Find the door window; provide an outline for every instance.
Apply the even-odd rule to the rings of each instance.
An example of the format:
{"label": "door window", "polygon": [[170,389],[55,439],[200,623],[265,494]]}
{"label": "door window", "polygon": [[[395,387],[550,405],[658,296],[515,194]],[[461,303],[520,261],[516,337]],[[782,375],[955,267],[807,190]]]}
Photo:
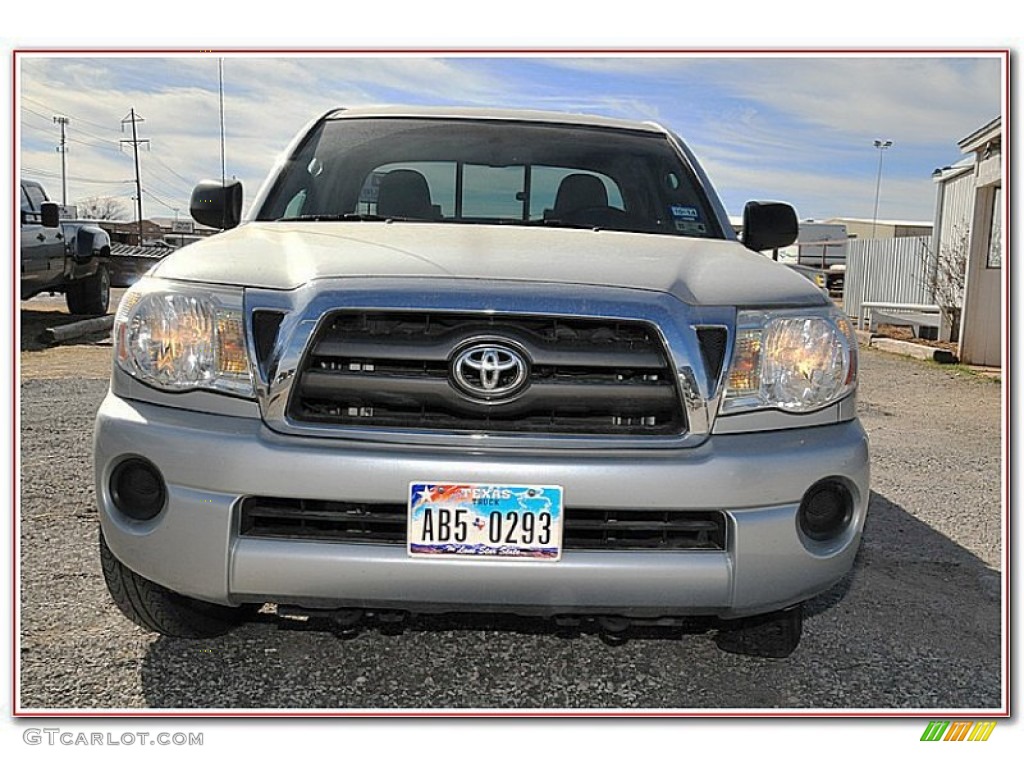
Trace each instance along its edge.
{"label": "door window", "polygon": [[990,220],[988,249],[986,267],[996,269],[1001,268],[1002,258],[1002,230],[1003,208],[1003,196],[1001,187],[995,187],[992,196],[992,208]]}

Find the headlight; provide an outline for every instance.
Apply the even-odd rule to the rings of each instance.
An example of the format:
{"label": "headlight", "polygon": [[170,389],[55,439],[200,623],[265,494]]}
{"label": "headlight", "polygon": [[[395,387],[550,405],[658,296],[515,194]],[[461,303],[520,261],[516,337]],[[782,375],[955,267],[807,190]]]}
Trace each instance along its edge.
{"label": "headlight", "polygon": [[849,320],[836,310],[803,311],[741,311],[737,319],[737,334],[722,407],[723,413],[762,409],[776,409],[799,413],[817,410],[841,399],[855,389],[857,365],[855,333]]}
{"label": "headlight", "polygon": [[213,390],[244,396],[253,396],[253,388],[245,341],[241,291],[202,287],[144,278],[125,294],[117,313],[114,326],[115,360],[120,368],[137,379],[159,389],[176,392],[199,389]]}

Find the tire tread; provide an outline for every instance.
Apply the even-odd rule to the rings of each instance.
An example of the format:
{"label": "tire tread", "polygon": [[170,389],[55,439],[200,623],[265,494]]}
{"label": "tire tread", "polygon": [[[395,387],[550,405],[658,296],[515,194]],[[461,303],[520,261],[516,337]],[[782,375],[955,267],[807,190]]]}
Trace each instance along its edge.
{"label": "tire tread", "polygon": [[[96,273],[84,279],[68,285],[65,293],[65,297],[69,312],[76,315],[102,315],[107,313],[109,306],[109,273],[106,267],[101,264],[98,268]],[[106,301],[103,297],[102,283],[105,277],[107,282]]]}
{"label": "tire tread", "polygon": [[239,610],[200,601],[177,594],[135,573],[118,561],[109,548],[101,531],[99,544],[103,575],[113,602],[128,619],[143,628],[166,636],[197,639],[223,635],[239,623],[241,614]]}

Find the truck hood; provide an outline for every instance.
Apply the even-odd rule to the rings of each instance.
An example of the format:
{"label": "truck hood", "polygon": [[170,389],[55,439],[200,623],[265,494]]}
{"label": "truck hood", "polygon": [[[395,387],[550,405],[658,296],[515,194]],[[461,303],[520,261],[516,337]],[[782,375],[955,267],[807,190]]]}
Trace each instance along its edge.
{"label": "truck hood", "polygon": [[371,277],[500,280],[620,287],[665,292],[693,305],[793,306],[826,304],[826,299],[814,285],[790,269],[729,240],[715,240],[618,232],[489,225],[438,224],[410,222],[253,222],[179,250],[161,262],[153,274],[162,278],[287,290],[319,278]]}

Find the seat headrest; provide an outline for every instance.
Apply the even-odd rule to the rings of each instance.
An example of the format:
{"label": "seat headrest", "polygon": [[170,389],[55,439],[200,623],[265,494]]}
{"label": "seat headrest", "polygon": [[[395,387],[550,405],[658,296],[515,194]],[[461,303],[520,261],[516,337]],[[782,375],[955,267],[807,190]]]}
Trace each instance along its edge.
{"label": "seat headrest", "polygon": [[554,207],[552,211],[556,215],[567,213],[576,210],[595,207],[608,207],[608,201],[607,191],[603,182],[596,176],[584,173],[575,173],[567,176],[561,181],[557,193]]}
{"label": "seat headrest", "polygon": [[409,170],[394,170],[389,172],[381,179],[378,192],[377,215],[421,219],[436,219],[436,210],[431,202],[429,187],[424,176],[417,171]]}

